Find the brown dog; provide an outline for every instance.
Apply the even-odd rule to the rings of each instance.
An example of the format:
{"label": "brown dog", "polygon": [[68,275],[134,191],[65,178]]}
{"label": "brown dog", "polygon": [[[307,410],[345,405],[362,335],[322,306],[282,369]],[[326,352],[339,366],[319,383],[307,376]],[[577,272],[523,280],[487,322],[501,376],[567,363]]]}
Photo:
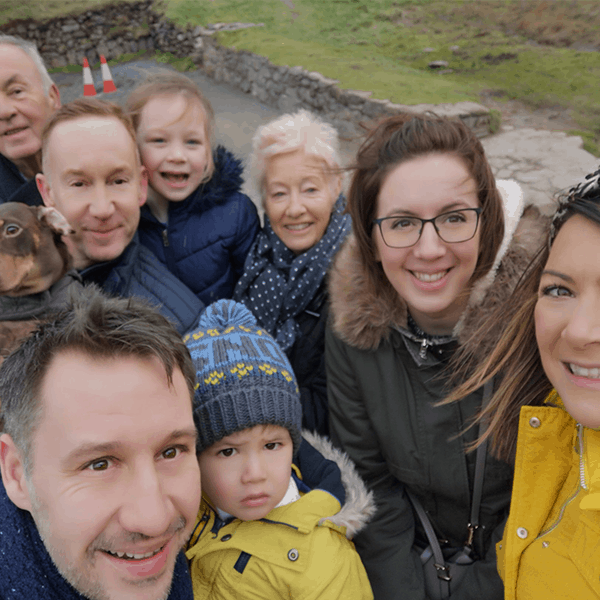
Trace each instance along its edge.
{"label": "brown dog", "polygon": [[[51,309],[56,309],[66,297],[66,287],[75,280],[65,277],[71,266],[70,256],[61,236],[72,233],[72,229],[62,215],[53,208],[31,207],[21,203],[5,203],[0,206],[0,362],[11,351],[34,329],[38,321],[44,318]],[[58,293],[41,294],[54,287]],[[56,286],[64,278],[64,284]]]}
{"label": "brown dog", "polygon": [[31,207],[21,203],[10,202],[0,205],[0,294],[13,297],[28,295],[44,291],[65,275],[70,265],[70,258],[67,249],[60,236],[72,233],[72,229],[62,215],[53,208],[41,207]]}

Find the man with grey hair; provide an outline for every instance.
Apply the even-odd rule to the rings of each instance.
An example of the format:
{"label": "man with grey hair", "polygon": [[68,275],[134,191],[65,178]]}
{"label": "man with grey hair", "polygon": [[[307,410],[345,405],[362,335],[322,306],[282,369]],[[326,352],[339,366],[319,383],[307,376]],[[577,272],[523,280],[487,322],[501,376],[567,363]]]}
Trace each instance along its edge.
{"label": "man with grey hair", "polygon": [[68,309],[40,327],[16,351],[7,357],[0,369],[0,554],[1,558],[0,597],[4,600],[194,600],[183,549],[195,524],[201,493],[192,405],[196,374],[188,351],[179,334],[168,321],[141,300],[104,297],[96,288],[86,288]]}
{"label": "man with grey hair", "polygon": [[29,204],[42,204],[41,199],[32,178],[41,170],[41,134],[48,119],[60,106],[60,95],[57,86],[52,82],[42,59],[34,45],[17,37],[6,35],[0,35],[0,203],[10,201],[24,201]]}

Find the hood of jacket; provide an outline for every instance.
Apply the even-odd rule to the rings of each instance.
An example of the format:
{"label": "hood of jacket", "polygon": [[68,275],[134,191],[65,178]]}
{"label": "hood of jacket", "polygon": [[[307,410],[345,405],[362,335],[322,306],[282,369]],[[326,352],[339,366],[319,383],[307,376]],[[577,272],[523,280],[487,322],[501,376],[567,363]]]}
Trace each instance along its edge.
{"label": "hood of jacket", "polygon": [[[213,152],[214,172],[209,181],[201,185],[195,190],[182,202],[171,202],[169,208],[169,216],[186,214],[192,211],[204,211],[227,200],[231,195],[240,191],[243,183],[242,175],[243,171],[242,161],[222,146],[218,146]],[[152,214],[148,206],[144,205],[141,210],[141,217],[145,220],[156,223],[160,223]]]}
{"label": "hood of jacket", "polygon": [[[387,339],[393,329],[399,329],[408,337],[413,336],[407,329],[407,305],[390,284],[385,290],[377,290],[366,275],[366,268],[359,254],[355,238],[351,235],[335,258],[329,277],[330,306],[333,330],[340,339],[351,346],[364,350],[375,350],[383,340]],[[453,332],[453,336],[461,344],[487,319],[491,310],[507,300],[524,270],[543,243],[547,230],[547,218],[541,216],[537,208],[530,205],[525,208],[521,188],[515,181],[497,181],[497,186],[502,196],[505,221],[504,237],[491,270],[473,285],[467,306]],[[496,339],[495,334],[490,328],[490,339]]]}
{"label": "hood of jacket", "polygon": [[[358,532],[364,528],[375,512],[376,508],[372,492],[368,491],[354,464],[344,452],[334,447],[329,439],[305,430],[302,434],[305,441],[326,460],[333,462],[338,467],[345,496],[340,502],[340,509],[319,519],[319,525],[330,524],[336,527],[344,528],[346,537],[352,539]],[[306,476],[304,481],[313,489],[322,489],[327,492],[332,493],[323,482],[313,486]]]}

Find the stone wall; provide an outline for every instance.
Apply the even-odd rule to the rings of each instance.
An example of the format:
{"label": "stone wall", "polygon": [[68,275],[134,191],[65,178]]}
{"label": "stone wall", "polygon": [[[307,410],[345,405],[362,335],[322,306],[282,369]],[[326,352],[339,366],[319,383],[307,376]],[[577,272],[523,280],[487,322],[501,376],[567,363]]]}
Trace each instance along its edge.
{"label": "stone wall", "polygon": [[1,27],[0,32],[21,37],[35,43],[49,67],[60,67],[70,64],[82,64],[84,56],[93,64],[97,63],[101,53],[109,60],[125,53],[133,53],[144,50],[159,50],[180,57],[190,56],[206,74],[219,82],[226,82],[285,112],[306,108],[321,115],[339,128],[342,134],[356,134],[356,124],[403,111],[414,112],[432,111],[439,115],[461,119],[480,136],[488,135],[490,126],[490,117],[488,109],[476,103],[400,105],[384,100],[371,99],[368,91],[344,90],[337,87],[338,81],[327,78],[316,72],[309,72],[298,66],[293,67],[274,65],[268,59],[252,53],[221,46],[210,35],[219,28],[206,29],[202,27],[179,28],[154,10],[152,0],[143,0],[139,2],[116,4],[72,16],[61,17],[45,21],[14,21]]}
{"label": "stone wall", "polygon": [[256,97],[261,101],[287,112],[304,107],[321,115],[333,123],[344,133],[353,133],[353,124],[405,111],[420,112],[432,111],[439,115],[461,119],[480,136],[489,134],[490,116],[487,108],[472,102],[462,102],[454,104],[439,104],[399,105],[386,100],[370,99],[371,92],[339,89],[337,80],[330,79],[317,72],[309,72],[299,66],[292,67],[275,65],[265,58],[250,52],[223,47],[210,38],[204,37],[200,50],[203,71],[215,80],[229,83]]}
{"label": "stone wall", "polygon": [[153,0],[144,0],[140,2],[115,4],[95,10],[89,10],[76,15],[61,17],[45,21],[14,21],[0,27],[2,33],[19,36],[34,42],[49,67],[61,67],[71,64],[81,65],[85,56],[93,64],[98,63],[100,53],[110,60],[124,54],[147,50],[159,50],[171,53],[178,57],[191,56],[194,52],[194,45],[196,38],[193,28],[181,29],[153,10]]}

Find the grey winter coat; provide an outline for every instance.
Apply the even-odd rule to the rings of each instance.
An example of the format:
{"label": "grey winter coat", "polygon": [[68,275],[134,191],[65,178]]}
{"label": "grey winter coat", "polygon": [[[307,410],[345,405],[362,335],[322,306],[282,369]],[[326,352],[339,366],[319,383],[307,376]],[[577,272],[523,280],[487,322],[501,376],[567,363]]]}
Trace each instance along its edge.
{"label": "grey winter coat", "polygon": [[[515,233],[523,208],[520,190],[514,183],[503,187],[498,181],[498,187],[505,190],[505,238],[491,272],[475,284],[467,307],[451,338],[422,352],[423,342],[407,328],[407,305],[396,295],[385,298],[368,284],[353,238],[348,241],[337,257],[330,275],[330,308],[333,324],[326,337],[326,363],[331,435],[334,442],[346,451],[375,495],[378,511],[374,519],[356,539],[356,546],[366,567],[376,600],[425,600],[422,566],[413,544],[427,545],[425,535],[404,491],[407,486],[421,501],[438,531],[439,538],[448,540],[449,546],[462,547],[466,541],[475,465],[475,453],[465,454],[464,447],[476,434],[473,428],[465,436],[457,437],[481,407],[481,390],[456,404],[435,407],[435,403],[445,397],[448,359],[469,332],[481,322],[492,305],[505,301],[541,241],[542,223],[538,213],[523,216]],[[475,537],[475,552],[479,559],[451,598],[497,600],[503,598],[503,586],[496,570],[495,542],[500,539],[509,506],[513,468],[487,455],[481,509],[481,526]]]}

